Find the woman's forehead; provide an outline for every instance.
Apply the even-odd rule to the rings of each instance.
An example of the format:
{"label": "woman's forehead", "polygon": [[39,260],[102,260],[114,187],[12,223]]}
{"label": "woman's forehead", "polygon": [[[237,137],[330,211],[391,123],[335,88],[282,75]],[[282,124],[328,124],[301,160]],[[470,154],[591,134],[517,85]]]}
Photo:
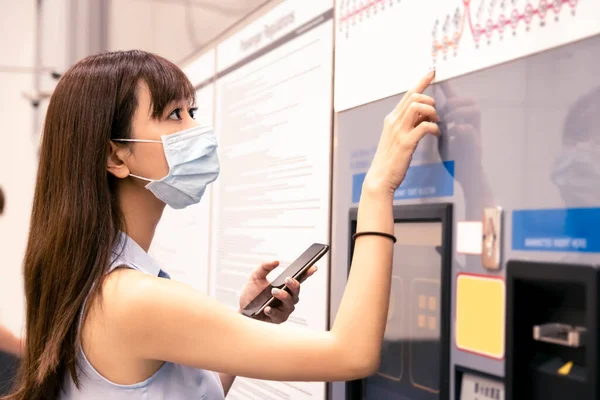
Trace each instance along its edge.
{"label": "woman's forehead", "polygon": [[[142,80],[138,83],[137,94],[137,107],[140,111],[143,110],[147,115],[156,117],[156,113],[157,111],[154,96],[147,83]],[[181,97],[179,98],[172,99],[162,106],[162,109],[158,110],[161,114],[168,108],[175,107],[185,107],[190,106],[194,99],[189,99]]]}

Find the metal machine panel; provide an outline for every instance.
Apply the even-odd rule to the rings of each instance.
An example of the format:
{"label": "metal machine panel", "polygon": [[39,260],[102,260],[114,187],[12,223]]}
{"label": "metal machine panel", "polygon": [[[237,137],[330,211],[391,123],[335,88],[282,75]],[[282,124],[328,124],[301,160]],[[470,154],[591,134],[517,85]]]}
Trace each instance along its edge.
{"label": "metal machine panel", "polygon": [[[499,252],[493,259],[500,260],[499,267],[484,267],[481,254],[460,254],[455,251],[457,244],[469,238],[453,236],[451,324],[457,317],[455,293],[458,275],[484,276],[504,282],[507,261],[512,259],[587,264],[597,264],[600,260],[600,71],[600,35],[588,39],[435,84],[426,93],[433,96],[442,121],[442,138],[428,137],[420,143],[404,183],[395,194],[395,205],[442,203],[453,203],[453,231],[456,236],[458,223],[482,222],[485,209],[501,209],[502,213],[490,213],[501,227]],[[348,261],[349,209],[357,206],[362,182],[375,152],[384,118],[401,99],[399,95],[338,113],[335,135],[332,222],[331,319],[335,318],[346,282]],[[504,358],[501,352],[491,355],[456,347],[456,326],[451,326],[450,374],[460,367],[498,377],[504,376]],[[345,384],[336,383],[331,386],[331,400],[346,399]],[[454,390],[451,386],[450,399],[454,399]]]}
{"label": "metal machine panel", "polygon": [[[435,400],[447,398],[449,389],[449,335],[450,323],[449,314],[451,297],[449,292],[451,275],[452,225],[452,204],[426,204],[395,206],[393,211],[394,219],[394,234],[397,239],[394,252],[390,301],[385,334],[381,354],[381,362],[378,372],[370,378],[349,383],[348,390],[353,395],[347,396],[349,400],[377,399],[404,400],[406,395],[410,395],[419,400]],[[357,208],[350,210],[350,235],[356,234],[357,220]],[[352,255],[355,242],[351,240],[349,245]]]}

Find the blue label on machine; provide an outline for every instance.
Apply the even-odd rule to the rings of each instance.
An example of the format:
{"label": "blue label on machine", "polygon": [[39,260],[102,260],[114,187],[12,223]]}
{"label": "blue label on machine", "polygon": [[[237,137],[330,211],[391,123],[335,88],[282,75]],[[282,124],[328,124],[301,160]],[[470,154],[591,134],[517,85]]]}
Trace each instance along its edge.
{"label": "blue label on machine", "polygon": [[[440,163],[410,166],[407,172],[405,178],[400,186],[394,193],[394,200],[414,199],[418,198],[437,197],[445,197],[454,195],[454,161],[447,161]],[[353,175],[352,194],[352,199],[353,203],[358,203],[360,199],[363,183],[367,173],[362,173]]]}
{"label": "blue label on machine", "polygon": [[568,209],[524,210],[514,210],[512,218],[512,250],[533,251],[587,252],[600,252],[600,208],[574,208]]}

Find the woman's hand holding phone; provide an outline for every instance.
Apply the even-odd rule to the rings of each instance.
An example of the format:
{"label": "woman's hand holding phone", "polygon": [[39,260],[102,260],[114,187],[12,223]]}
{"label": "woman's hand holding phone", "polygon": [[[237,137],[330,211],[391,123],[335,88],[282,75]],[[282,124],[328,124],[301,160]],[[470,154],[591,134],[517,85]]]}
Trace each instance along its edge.
{"label": "woman's hand holding phone", "polygon": [[[299,302],[300,284],[303,282],[317,271],[317,265],[310,268],[303,274],[299,280],[291,279],[285,284],[289,291],[284,290],[274,289],[272,293],[275,298],[279,300],[279,305],[273,308],[268,305],[263,312],[254,318],[256,319],[275,324],[280,324],[286,321],[295,309],[295,305]],[[279,266],[279,261],[273,261],[264,263],[254,270],[240,297],[240,310],[244,309],[247,305],[269,285],[267,278],[269,273]]]}

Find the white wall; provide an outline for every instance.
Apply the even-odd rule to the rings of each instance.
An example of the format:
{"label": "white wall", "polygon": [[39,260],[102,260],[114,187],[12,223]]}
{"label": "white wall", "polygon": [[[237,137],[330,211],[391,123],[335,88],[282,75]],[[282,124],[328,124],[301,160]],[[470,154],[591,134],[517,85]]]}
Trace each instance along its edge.
{"label": "white wall", "polygon": [[[24,304],[22,270],[23,257],[26,246],[37,165],[37,155],[40,133],[48,100],[43,100],[36,110],[22,92],[32,93],[34,88],[34,73],[3,72],[4,66],[33,68],[35,60],[36,0],[0,0],[0,26],[2,30],[0,37],[0,139],[0,184],[6,195],[5,213],[0,219],[0,323],[19,333],[24,325]],[[109,49],[139,48],[156,52],[177,62],[199,43],[193,43],[182,21],[190,17],[199,41],[208,41],[263,2],[263,0],[230,0],[216,2],[218,11],[195,6],[191,15],[186,15],[183,3],[146,0],[111,0],[108,31]],[[54,68],[62,74],[70,64],[69,57],[81,58],[93,51],[89,36],[92,29],[89,23],[90,4],[98,0],[43,0],[42,37],[42,66]],[[57,82],[46,72],[40,75],[40,90],[50,92]],[[73,22],[77,23],[75,27],[68,25]],[[271,0],[276,3],[282,0]]]}
{"label": "white wall", "polygon": [[223,0],[201,1],[173,0],[110,0],[110,8],[108,34],[108,44],[109,50],[119,50],[140,49],[156,53],[176,63],[191,56],[223,31],[263,4],[266,0]]}
{"label": "white wall", "polygon": [[[2,124],[0,131],[0,182],[5,194],[6,202],[4,215],[0,219],[0,322],[15,332],[21,331],[24,325],[24,303],[22,272],[22,260],[26,246],[37,165],[37,154],[39,139],[36,125],[40,127],[47,102],[41,104],[37,113],[29,101],[23,96],[22,92],[32,92],[34,85],[34,73],[13,73],[2,72],[2,66],[34,68],[35,0],[0,0],[0,23],[3,33],[0,37],[0,117]],[[44,5],[45,15],[44,19],[43,42],[46,48],[42,57],[43,65],[63,70],[66,62],[65,49],[65,0],[45,0]],[[51,89],[56,82],[46,73],[40,82],[42,90]],[[34,123],[37,114],[38,124]]]}

